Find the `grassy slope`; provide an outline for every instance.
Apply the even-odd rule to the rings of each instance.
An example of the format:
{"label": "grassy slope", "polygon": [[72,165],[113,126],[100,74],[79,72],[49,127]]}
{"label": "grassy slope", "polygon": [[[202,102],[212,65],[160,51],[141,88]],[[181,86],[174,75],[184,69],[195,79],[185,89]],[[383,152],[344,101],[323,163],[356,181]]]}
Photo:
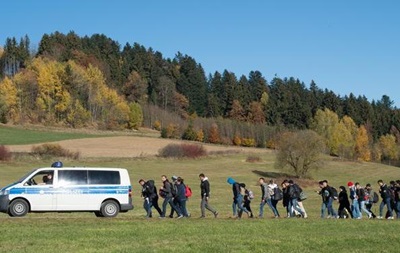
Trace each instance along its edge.
{"label": "grassy slope", "polygon": [[[260,174],[275,175],[281,173],[273,168],[274,155],[270,154],[262,156],[263,162],[254,164],[245,163],[247,154],[213,157],[194,160],[174,160],[153,158],[143,159],[94,159],[78,161],[64,161],[66,166],[89,166],[122,167],[129,169],[134,190],[135,210],[113,219],[99,219],[88,213],[59,214],[55,213],[37,214],[28,214],[26,218],[14,219],[0,213],[0,227],[1,231],[0,252],[19,252],[28,251],[54,252],[55,247],[58,251],[71,252],[173,252],[282,252],[286,251],[303,252],[344,252],[350,249],[354,252],[396,252],[400,244],[398,238],[397,221],[373,220],[320,220],[319,215],[320,198],[313,191],[318,188],[316,182],[308,181],[306,190],[310,198],[304,203],[310,217],[306,220],[298,219],[271,219],[271,211],[266,208],[267,218],[234,220],[230,219],[231,213],[231,190],[225,179],[230,175],[239,181],[244,182],[259,196],[259,189],[256,182]],[[155,179],[159,187],[161,174],[182,176],[193,189],[194,195],[187,204],[193,218],[182,220],[161,220],[154,218],[149,221],[143,218],[144,213],[139,195],[138,178]],[[378,164],[334,161],[328,157],[325,166],[313,174],[315,179],[328,179],[333,186],[345,185],[349,180],[358,181],[363,184],[370,182],[376,187],[376,181],[381,178],[387,181],[400,178],[400,169]],[[39,161],[28,158],[0,164],[0,186],[10,183],[35,167],[48,166],[52,161]],[[211,203],[220,213],[220,218],[216,220],[208,213],[207,219],[199,221],[199,182],[197,177],[202,171],[210,178],[212,193]],[[253,209],[258,215],[258,200],[254,200],[252,204]],[[279,202],[279,210],[283,215],[284,211]]]}

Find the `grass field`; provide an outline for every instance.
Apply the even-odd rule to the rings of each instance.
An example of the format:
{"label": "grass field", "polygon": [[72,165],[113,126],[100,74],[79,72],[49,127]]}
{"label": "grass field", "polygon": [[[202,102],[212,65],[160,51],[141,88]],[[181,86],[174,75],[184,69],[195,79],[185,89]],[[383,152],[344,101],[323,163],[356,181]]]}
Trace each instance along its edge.
{"label": "grass field", "polygon": [[[267,216],[263,219],[252,219],[244,218],[240,220],[231,219],[231,189],[225,179],[230,176],[241,182],[245,182],[256,194],[256,199],[252,203],[253,210],[258,214],[259,187],[255,184],[260,176],[283,178],[281,172],[274,169],[274,154],[270,152],[265,154],[254,154],[261,157],[262,161],[258,163],[245,163],[248,154],[221,155],[194,160],[179,160],[155,158],[118,159],[114,158],[93,158],[76,161],[64,160],[65,166],[86,166],[123,167],[129,170],[133,187],[135,209],[114,219],[106,219],[96,218],[92,213],[55,213],[29,214],[23,218],[10,218],[5,214],[0,214],[0,227],[1,231],[0,248],[1,252],[96,252],[349,252],[397,252],[400,246],[398,229],[399,221],[375,220],[336,220],[319,218],[320,198],[314,191],[318,188],[317,181],[321,179],[328,179],[333,186],[345,185],[350,180],[359,182],[364,185],[369,182],[376,188],[378,178],[386,181],[400,178],[400,168],[371,163],[343,162],[327,157],[324,166],[313,175],[314,180],[299,180],[309,197],[304,203],[309,215],[309,219],[273,219],[270,209],[265,209]],[[182,176],[194,192],[188,203],[188,209],[193,217],[186,219],[145,219],[139,192],[140,188],[137,182],[141,178],[156,180],[158,187],[161,183],[160,178],[161,174]],[[40,160],[27,156],[10,162],[0,163],[0,187],[10,183],[35,167],[49,166],[53,160]],[[211,188],[211,203],[221,214],[215,220],[209,212],[206,219],[200,220],[198,173],[204,173],[210,178]],[[284,208],[278,203],[279,212],[284,215]]]}
{"label": "grass field", "polygon": [[0,126],[0,145],[12,145],[31,144],[47,142],[51,142],[70,139],[75,139],[86,138],[97,137],[97,135],[91,134],[79,133],[69,132],[51,131],[44,129],[39,131],[37,130],[26,129],[11,127],[4,126]]}

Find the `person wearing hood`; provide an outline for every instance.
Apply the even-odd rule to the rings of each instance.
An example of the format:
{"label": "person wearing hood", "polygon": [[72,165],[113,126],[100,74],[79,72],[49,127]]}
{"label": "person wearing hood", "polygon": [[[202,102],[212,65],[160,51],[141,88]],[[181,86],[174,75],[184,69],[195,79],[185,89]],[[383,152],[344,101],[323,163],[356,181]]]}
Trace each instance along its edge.
{"label": "person wearing hood", "polygon": [[218,214],[218,212],[213,207],[209,205],[210,191],[210,184],[208,178],[202,173],[198,175],[201,182],[200,184],[201,194],[201,217],[199,218],[205,218],[205,211],[206,209],[213,213],[215,218],[217,218]]}
{"label": "person wearing hood", "polygon": [[[171,178],[172,182],[171,183],[171,191],[174,205],[177,206],[179,206],[177,195],[177,182],[178,176],[174,175]],[[175,210],[172,207],[170,213],[169,217],[172,218],[174,217]]]}
{"label": "person wearing hood", "polygon": [[234,180],[234,179],[230,177],[227,179],[227,183],[231,185],[232,185],[233,197],[233,205],[232,203],[233,215],[234,217],[238,217],[240,219],[243,213],[244,212],[249,215],[249,211],[243,206],[243,198],[245,190],[241,190],[244,189],[245,185],[242,185]]}
{"label": "person wearing hood", "polygon": [[353,217],[353,215],[351,210],[347,192],[345,187],[344,186],[340,186],[339,188],[339,192],[338,199],[339,205],[338,212],[339,218],[347,218],[349,214],[352,219]]}

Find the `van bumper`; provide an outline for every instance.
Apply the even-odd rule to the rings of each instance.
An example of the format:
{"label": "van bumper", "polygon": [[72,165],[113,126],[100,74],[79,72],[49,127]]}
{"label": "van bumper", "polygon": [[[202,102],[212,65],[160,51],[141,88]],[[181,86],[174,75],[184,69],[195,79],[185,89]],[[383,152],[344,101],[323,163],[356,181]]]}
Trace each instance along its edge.
{"label": "van bumper", "polygon": [[0,212],[8,213],[6,212],[8,212],[9,204],[9,199],[8,195],[0,195]]}
{"label": "van bumper", "polygon": [[128,204],[120,204],[120,211],[125,212],[123,211],[133,210],[133,208],[134,208],[132,203],[132,199],[130,197],[129,202]]}

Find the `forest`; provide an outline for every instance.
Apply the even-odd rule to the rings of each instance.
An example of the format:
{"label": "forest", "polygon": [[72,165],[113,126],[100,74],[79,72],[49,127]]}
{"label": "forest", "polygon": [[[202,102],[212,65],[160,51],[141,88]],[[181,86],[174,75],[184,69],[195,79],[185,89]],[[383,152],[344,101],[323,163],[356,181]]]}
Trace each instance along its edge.
{"label": "forest", "polygon": [[75,128],[122,129],[137,129],[142,126],[160,131],[161,138],[180,138],[195,141],[234,145],[275,148],[279,139],[284,138],[286,132],[311,129],[324,138],[328,153],[342,158],[369,161],[395,161],[399,159],[400,131],[400,110],[395,107],[389,96],[385,95],[378,101],[371,101],[364,96],[345,95],[341,97],[330,90],[319,88],[315,82],[307,84],[294,77],[271,77],[269,81],[259,70],[252,71],[247,75],[237,76],[227,69],[222,72],[206,73],[201,65],[191,56],[177,52],[173,59],[164,57],[162,53],[136,43],[123,45],[101,33],[82,37],[73,32],[66,34],[56,32],[43,35],[35,52],[31,49],[29,37],[7,39],[0,51],[0,122],[10,124],[41,124]]}

